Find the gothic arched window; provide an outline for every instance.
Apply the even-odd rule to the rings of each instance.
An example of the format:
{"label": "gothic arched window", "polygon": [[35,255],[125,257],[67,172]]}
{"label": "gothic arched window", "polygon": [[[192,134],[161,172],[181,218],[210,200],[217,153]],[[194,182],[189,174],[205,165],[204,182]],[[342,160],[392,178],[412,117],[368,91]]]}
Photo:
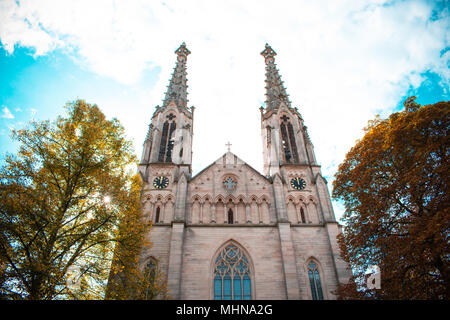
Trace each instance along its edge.
{"label": "gothic arched window", "polygon": [[298,163],[299,161],[297,149],[293,127],[287,116],[283,115],[280,119],[281,123],[280,125],[281,135],[282,141],[281,142],[286,162],[289,163]]}
{"label": "gothic arched window", "polygon": [[318,268],[315,262],[311,261],[308,265],[308,275],[310,283],[312,295],[313,300],[323,300],[322,288],[321,284],[320,275]]}
{"label": "gothic arched window", "polygon": [[240,248],[233,244],[230,244],[221,251],[216,259],[214,273],[214,300],[251,300],[251,277],[249,263],[247,258]]}
{"label": "gothic arched window", "polygon": [[144,271],[146,277],[153,282],[155,275],[157,264],[156,260],[153,258],[151,258],[149,262],[147,264]]}
{"label": "gothic arched window", "polygon": [[172,152],[174,141],[173,134],[176,128],[175,117],[172,113],[166,116],[167,120],[163,124],[162,134],[161,137],[159,154],[158,159],[159,162],[172,162]]}
{"label": "gothic arched window", "polygon": [[234,219],[233,218],[233,213],[232,209],[229,209],[228,212],[228,224],[233,224]]}
{"label": "gothic arched window", "polygon": [[158,223],[160,219],[160,207],[157,207],[156,210],[155,219],[155,223]]}
{"label": "gothic arched window", "polygon": [[304,212],[303,208],[300,208],[301,217],[301,221],[302,223],[306,223],[306,221]]}
{"label": "gothic arched window", "polygon": [[145,292],[144,290],[145,299],[153,299],[157,294],[157,290],[155,287],[155,283],[157,272],[158,264],[157,260],[152,257],[151,257],[149,261],[145,267],[144,270]]}

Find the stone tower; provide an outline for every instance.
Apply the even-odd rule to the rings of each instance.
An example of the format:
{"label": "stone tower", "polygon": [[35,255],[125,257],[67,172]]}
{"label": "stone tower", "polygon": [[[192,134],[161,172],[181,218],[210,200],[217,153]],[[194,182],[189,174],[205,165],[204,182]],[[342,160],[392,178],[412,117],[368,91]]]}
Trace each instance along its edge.
{"label": "stone tower", "polygon": [[[175,52],[177,56],[177,60],[162,106],[157,106],[152,118],[144,144],[142,157],[139,166],[139,170],[145,184],[144,191],[144,202],[150,203],[144,208],[145,215],[155,223],[171,222],[172,229],[170,241],[170,267],[167,271],[169,277],[168,286],[172,293],[176,292],[180,282],[179,280],[181,264],[182,241],[186,214],[186,199],[188,184],[192,172],[192,155],[193,117],[194,107],[187,108],[187,72],[186,67],[187,57],[190,53],[184,42]],[[149,190],[159,190],[158,194],[152,199],[155,192],[145,192]],[[178,296],[173,294],[174,299]]]}
{"label": "stone tower", "polygon": [[[340,272],[337,278],[345,278],[349,275],[346,266],[340,258],[336,241],[336,236],[339,232],[326,182],[321,173],[320,166],[316,161],[314,149],[302,117],[298,110],[292,106],[280,75],[275,63],[276,52],[267,44],[261,53],[265,61],[266,74],[265,85],[266,93],[265,108],[260,107],[264,165],[264,174],[272,178],[280,237],[290,239],[291,233],[292,221],[298,220],[298,223],[312,223],[315,218],[315,223],[323,225],[327,232],[333,254],[333,262],[336,273]],[[282,250],[287,252],[286,261],[288,261],[291,250],[291,241],[287,241],[284,249],[282,240],[281,244]],[[297,205],[295,213],[289,210],[290,201]],[[289,264],[285,263],[285,273],[296,273],[294,268],[287,270]],[[309,203],[313,198],[313,206]],[[293,291],[294,297],[297,288]],[[296,218],[292,217],[296,214]]]}
{"label": "stone tower", "polygon": [[275,63],[276,52],[267,44],[263,53],[266,69],[266,106],[260,108],[264,164],[263,175],[229,151],[194,176],[191,171],[193,126],[193,107],[187,108],[187,82],[186,61],[190,52],[184,43],[176,50],[177,60],[162,106],[156,107],[145,141],[139,170],[144,182],[142,197],[144,217],[154,222],[149,235],[153,246],[144,249],[141,257],[142,265],[157,265],[167,277],[169,293],[173,299],[334,299],[333,291],[339,282],[346,282],[350,271],[340,257],[336,239],[340,229],[335,219],[326,181],[322,176],[303,120],[297,109],[292,107]]}

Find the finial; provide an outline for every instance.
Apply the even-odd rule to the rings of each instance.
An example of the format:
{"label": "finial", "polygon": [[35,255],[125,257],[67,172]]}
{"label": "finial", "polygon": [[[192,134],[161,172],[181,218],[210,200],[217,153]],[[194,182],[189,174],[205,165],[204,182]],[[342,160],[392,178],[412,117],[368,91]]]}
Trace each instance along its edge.
{"label": "finial", "polygon": [[266,43],[265,48],[261,53],[262,57],[263,55],[266,61],[267,62],[269,58],[272,58],[273,61],[274,56],[276,56],[277,55],[275,51],[272,49],[270,45]]}
{"label": "finial", "polygon": [[175,52],[178,56],[182,56],[186,57],[191,53],[187,48],[185,42],[183,42],[180,46]]}

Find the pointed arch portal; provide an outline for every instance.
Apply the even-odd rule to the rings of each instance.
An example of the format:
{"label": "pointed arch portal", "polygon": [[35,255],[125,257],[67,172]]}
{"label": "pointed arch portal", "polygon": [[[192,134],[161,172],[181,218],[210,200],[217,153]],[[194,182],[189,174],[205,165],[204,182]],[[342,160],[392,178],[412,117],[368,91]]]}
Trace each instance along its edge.
{"label": "pointed arch portal", "polygon": [[228,243],[219,253],[215,261],[214,276],[214,300],[251,300],[252,296],[251,274],[249,261],[242,249],[238,247],[235,243]]}

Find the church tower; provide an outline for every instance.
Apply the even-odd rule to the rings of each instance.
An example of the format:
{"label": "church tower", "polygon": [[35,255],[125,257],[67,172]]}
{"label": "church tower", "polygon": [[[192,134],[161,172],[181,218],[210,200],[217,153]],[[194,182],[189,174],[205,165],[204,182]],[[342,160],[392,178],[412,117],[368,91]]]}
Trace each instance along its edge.
{"label": "church tower", "polygon": [[181,172],[185,172],[191,175],[192,151],[192,138],[193,134],[192,129],[194,107],[188,108],[187,89],[187,74],[186,67],[187,57],[190,53],[184,42],[175,52],[177,55],[177,60],[162,106],[157,106],[151,120],[146,138],[144,143],[143,152],[139,169],[144,180],[149,177],[149,170],[152,164],[175,164]]}
{"label": "church tower", "polygon": [[301,116],[297,109],[292,107],[275,63],[276,53],[267,43],[265,49],[261,54],[264,57],[266,66],[266,93],[265,108],[260,107],[263,143],[264,169],[264,173],[269,176],[279,173],[282,167],[295,165],[305,167],[317,165],[312,144],[307,133],[307,128],[304,124]]}
{"label": "church tower", "polygon": [[[326,234],[330,252],[333,258],[331,260],[337,281],[345,282],[348,277],[348,268],[340,256],[336,238],[340,229],[335,217],[326,180],[322,175],[320,167],[316,160],[313,146],[303,119],[297,108],[292,106],[280,75],[275,63],[276,52],[267,44],[261,53],[265,61],[266,76],[265,83],[266,94],[265,107],[260,107],[263,148],[264,174],[272,179],[280,238],[293,239],[294,234],[298,232],[295,225],[296,221],[300,225],[305,223],[321,225]],[[290,259],[286,253],[285,267]],[[292,252],[288,245],[285,252]]]}
{"label": "church tower", "polygon": [[142,193],[143,217],[153,223],[148,233],[152,246],[143,248],[140,258],[141,266],[157,266],[166,277],[171,299],[215,299],[219,300],[272,299],[335,299],[334,291],[340,282],[345,282],[349,275],[347,267],[340,257],[336,237],[340,231],[334,215],[326,180],[322,176],[304,121],[297,109],[292,107],[275,63],[276,52],[267,44],[263,53],[266,69],[266,96],[265,107],[260,107],[263,148],[264,173],[260,173],[229,150],[208,166],[193,176],[192,171],[193,107],[188,108],[186,62],[190,52],[184,43],[175,51],[177,59],[162,105],[156,107],[145,140],[139,170],[144,182]]}
{"label": "church tower", "polygon": [[320,208],[319,222],[330,221],[336,222],[326,181],[323,177],[315,156],[313,145],[308,134],[307,128],[302,117],[297,108],[292,106],[280,75],[275,63],[276,52],[267,44],[261,54],[265,58],[266,72],[266,94],[265,107],[260,107],[263,148],[264,174],[273,178],[274,182],[278,179],[283,183],[288,194],[296,194],[307,195],[315,190],[319,196]]}
{"label": "church tower", "polygon": [[179,298],[179,292],[182,252],[182,244],[187,206],[186,202],[188,183],[192,173],[192,156],[193,118],[194,106],[188,108],[187,89],[187,57],[191,53],[183,42],[176,51],[177,59],[162,105],[155,108],[144,144],[142,157],[139,166],[139,171],[144,182],[143,199],[145,219],[152,221],[154,225],[172,224],[170,230],[156,228],[152,235],[165,241],[170,247],[167,252],[168,258],[171,262],[169,266],[162,265],[168,277],[168,287],[175,299]]}

